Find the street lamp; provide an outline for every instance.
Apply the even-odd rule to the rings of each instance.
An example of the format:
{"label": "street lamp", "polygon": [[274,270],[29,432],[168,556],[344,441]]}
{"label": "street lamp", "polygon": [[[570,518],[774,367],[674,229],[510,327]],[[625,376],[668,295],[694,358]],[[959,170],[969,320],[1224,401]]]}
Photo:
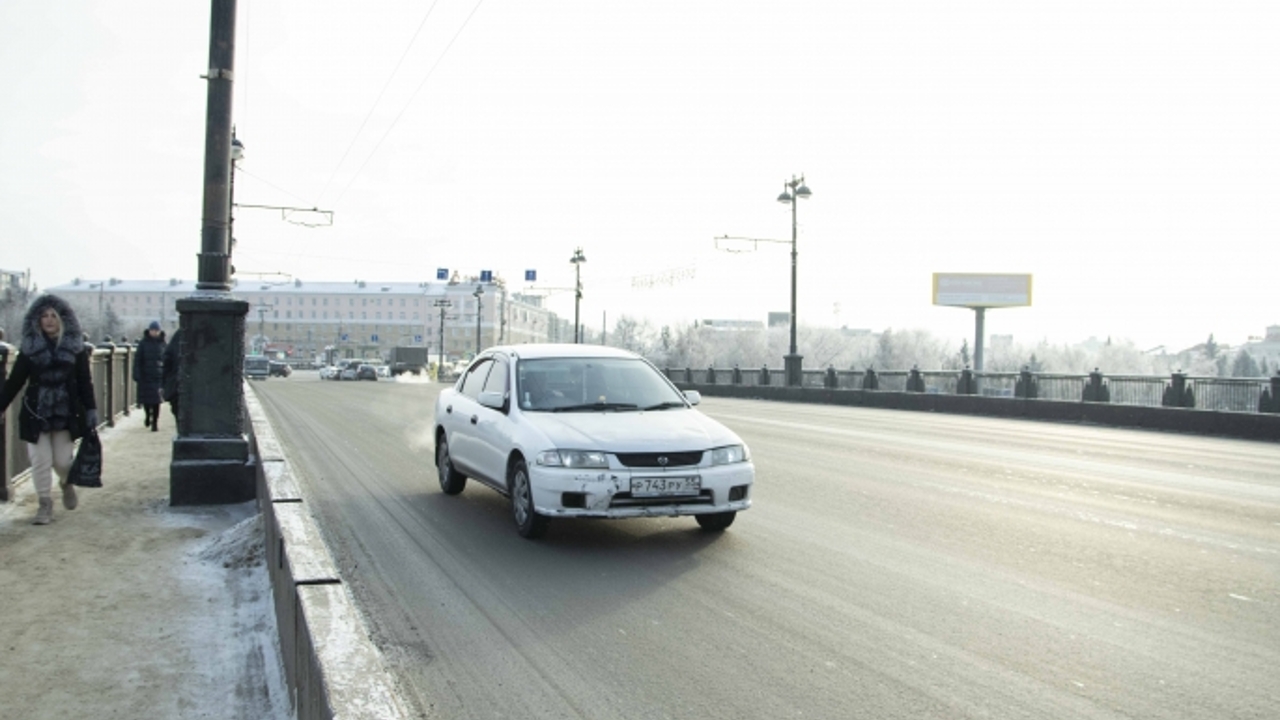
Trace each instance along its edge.
{"label": "street lamp", "polygon": [[[229,172],[229,194],[228,217],[228,257],[232,255],[236,241],[234,234],[234,192],[235,172],[237,168],[237,163],[245,157],[244,145],[236,136],[236,131],[234,125],[232,129],[231,152],[231,162]],[[234,275],[234,267],[230,265],[230,272]]]}
{"label": "street lamp", "polygon": [[575,344],[581,342],[580,331],[580,322],[579,318],[580,306],[580,302],[582,298],[582,286],[580,276],[580,270],[581,264],[587,262],[582,249],[578,246],[575,250],[570,262],[575,265],[575,308],[574,331],[574,340]]}
{"label": "street lamp", "polygon": [[476,326],[476,355],[478,356],[481,351],[481,337],[482,297],[484,293],[484,289],[481,285],[477,285],[475,291],[472,293],[476,300],[477,305],[476,312],[477,321]]}
{"label": "street lamp", "polygon": [[784,182],[784,192],[778,196],[777,201],[791,206],[792,216],[790,324],[790,338],[789,353],[784,359],[786,382],[788,386],[798,386],[802,384],[801,356],[797,354],[797,218],[796,210],[798,199],[808,199],[812,193],[804,183],[803,174],[798,179],[794,175],[789,182]]}
{"label": "street lamp", "polygon": [[443,372],[445,360],[445,338],[444,334],[445,318],[445,311],[452,305],[451,301],[444,299],[438,299],[433,302],[435,307],[439,308],[440,315],[439,330],[439,361],[437,371],[437,381]]}

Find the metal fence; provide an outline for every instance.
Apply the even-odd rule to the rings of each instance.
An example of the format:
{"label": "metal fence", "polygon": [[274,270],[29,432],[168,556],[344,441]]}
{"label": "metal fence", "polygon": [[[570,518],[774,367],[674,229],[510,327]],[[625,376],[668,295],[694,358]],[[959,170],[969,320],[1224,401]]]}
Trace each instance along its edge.
{"label": "metal fence", "polygon": [[[1113,404],[1152,407],[1169,406],[1244,413],[1280,412],[1280,374],[1271,378],[1225,378],[1176,374],[1168,377],[1125,375],[1106,376],[1099,372],[1080,374],[1039,373],[1022,372],[986,373],[968,371],[935,371],[909,370],[874,371],[830,370],[803,370],[800,387],[821,389],[952,394],[964,393],[992,397],[1021,398],[1081,402],[1108,402]],[[668,376],[679,382],[748,386],[786,386],[785,370],[765,367],[756,368],[666,369]]]}

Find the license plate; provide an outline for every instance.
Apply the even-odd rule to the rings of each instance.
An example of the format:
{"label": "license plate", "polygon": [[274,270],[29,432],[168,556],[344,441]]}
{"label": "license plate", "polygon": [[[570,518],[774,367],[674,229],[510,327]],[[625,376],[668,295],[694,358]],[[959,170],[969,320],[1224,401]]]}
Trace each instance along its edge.
{"label": "license plate", "polygon": [[640,477],[631,479],[631,492],[633,497],[644,497],[690,495],[696,495],[701,491],[700,476],[673,476],[671,477]]}

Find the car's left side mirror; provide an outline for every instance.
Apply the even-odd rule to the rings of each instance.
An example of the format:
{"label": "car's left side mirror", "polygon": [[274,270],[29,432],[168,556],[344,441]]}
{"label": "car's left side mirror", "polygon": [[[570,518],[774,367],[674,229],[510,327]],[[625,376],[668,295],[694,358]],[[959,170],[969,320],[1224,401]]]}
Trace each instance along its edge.
{"label": "car's left side mirror", "polygon": [[478,401],[481,405],[492,409],[499,410],[504,409],[505,403],[505,397],[504,393],[493,391],[488,391],[479,393]]}
{"label": "car's left side mirror", "polygon": [[701,395],[699,391],[695,390],[688,390],[683,393],[685,397],[691,405],[698,405],[701,400]]}

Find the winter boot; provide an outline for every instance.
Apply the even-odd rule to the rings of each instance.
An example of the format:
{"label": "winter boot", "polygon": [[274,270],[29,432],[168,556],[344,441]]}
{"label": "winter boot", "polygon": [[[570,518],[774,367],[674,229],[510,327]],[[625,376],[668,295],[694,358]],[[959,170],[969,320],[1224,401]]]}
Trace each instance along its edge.
{"label": "winter boot", "polygon": [[46,525],[51,523],[53,519],[53,505],[51,497],[40,497],[37,514],[32,524],[35,525]]}
{"label": "winter boot", "polygon": [[70,510],[76,509],[78,502],[75,486],[69,483],[61,483],[62,495],[62,503],[65,509]]}

